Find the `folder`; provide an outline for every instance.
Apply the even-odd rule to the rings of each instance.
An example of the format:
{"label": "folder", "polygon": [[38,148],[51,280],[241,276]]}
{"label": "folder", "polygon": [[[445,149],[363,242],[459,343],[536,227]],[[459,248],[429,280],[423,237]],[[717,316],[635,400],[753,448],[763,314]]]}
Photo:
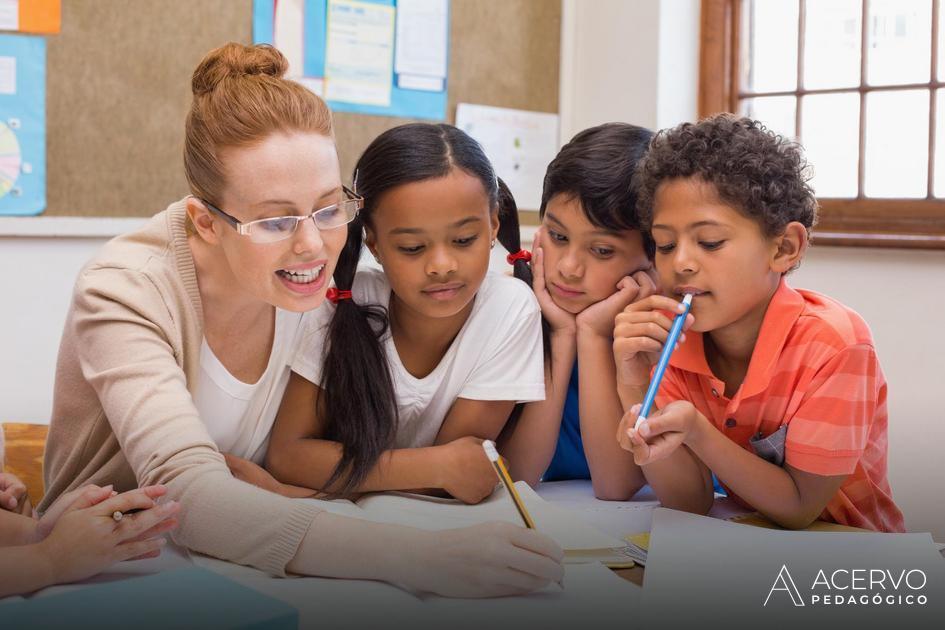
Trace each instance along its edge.
{"label": "folder", "polygon": [[194,567],[163,572],[148,576],[93,585],[47,596],[41,595],[0,604],[0,617],[4,628],[67,628],[71,630],[123,630],[131,628],[142,630],[173,628],[177,630],[295,630],[299,623],[298,611],[284,602],[262,594],[208,570]]}

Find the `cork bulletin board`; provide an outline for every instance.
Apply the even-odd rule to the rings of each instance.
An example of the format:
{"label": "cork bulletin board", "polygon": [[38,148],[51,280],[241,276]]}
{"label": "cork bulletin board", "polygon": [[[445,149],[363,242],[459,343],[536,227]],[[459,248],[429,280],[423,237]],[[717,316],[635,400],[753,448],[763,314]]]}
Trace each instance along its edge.
{"label": "cork bulletin board", "polygon": [[[182,165],[183,128],[191,97],[189,78],[204,53],[231,40],[251,44],[252,0],[68,0],[62,3],[62,31],[47,39],[47,216],[143,217],[152,215],[188,193]],[[457,103],[461,102],[557,113],[558,93],[561,0],[451,0],[451,10],[447,121],[452,123]],[[343,176],[347,182],[359,154],[376,135],[409,119],[336,113],[335,128]]]}

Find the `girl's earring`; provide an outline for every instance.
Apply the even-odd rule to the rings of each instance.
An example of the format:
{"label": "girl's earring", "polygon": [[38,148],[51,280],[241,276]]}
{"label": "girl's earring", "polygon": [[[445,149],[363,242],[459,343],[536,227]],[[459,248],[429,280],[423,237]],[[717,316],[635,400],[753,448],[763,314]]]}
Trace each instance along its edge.
{"label": "girl's earring", "polygon": [[490,248],[494,248],[496,243],[496,240],[494,239],[491,241]]}

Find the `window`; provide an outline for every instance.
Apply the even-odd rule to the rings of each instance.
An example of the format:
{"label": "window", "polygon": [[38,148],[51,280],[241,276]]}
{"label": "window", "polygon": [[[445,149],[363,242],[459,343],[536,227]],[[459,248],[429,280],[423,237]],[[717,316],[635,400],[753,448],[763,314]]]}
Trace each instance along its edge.
{"label": "window", "polygon": [[803,143],[814,174],[812,183],[821,205],[821,221],[815,233],[818,242],[830,244],[931,248],[945,248],[945,19],[940,0],[703,0],[699,115],[731,110],[763,121],[773,130]]}

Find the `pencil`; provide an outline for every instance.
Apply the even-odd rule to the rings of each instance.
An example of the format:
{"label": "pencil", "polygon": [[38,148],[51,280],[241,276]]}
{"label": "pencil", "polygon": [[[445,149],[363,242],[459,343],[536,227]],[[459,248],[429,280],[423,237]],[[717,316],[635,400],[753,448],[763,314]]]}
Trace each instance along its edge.
{"label": "pencil", "polygon": [[514,504],[526,527],[530,529],[536,529],[536,525],[528,512],[517,491],[506,468],[495,447],[494,441],[486,440],[483,443],[483,447],[499,478],[508,492]]}
{"label": "pencil", "polygon": [[[492,440],[483,440],[483,448],[488,458],[496,471],[497,475],[505,487],[527,529],[537,529],[536,525],[527,510],[513,483],[510,475]],[[563,590],[564,586],[563,579],[556,584]]]}

